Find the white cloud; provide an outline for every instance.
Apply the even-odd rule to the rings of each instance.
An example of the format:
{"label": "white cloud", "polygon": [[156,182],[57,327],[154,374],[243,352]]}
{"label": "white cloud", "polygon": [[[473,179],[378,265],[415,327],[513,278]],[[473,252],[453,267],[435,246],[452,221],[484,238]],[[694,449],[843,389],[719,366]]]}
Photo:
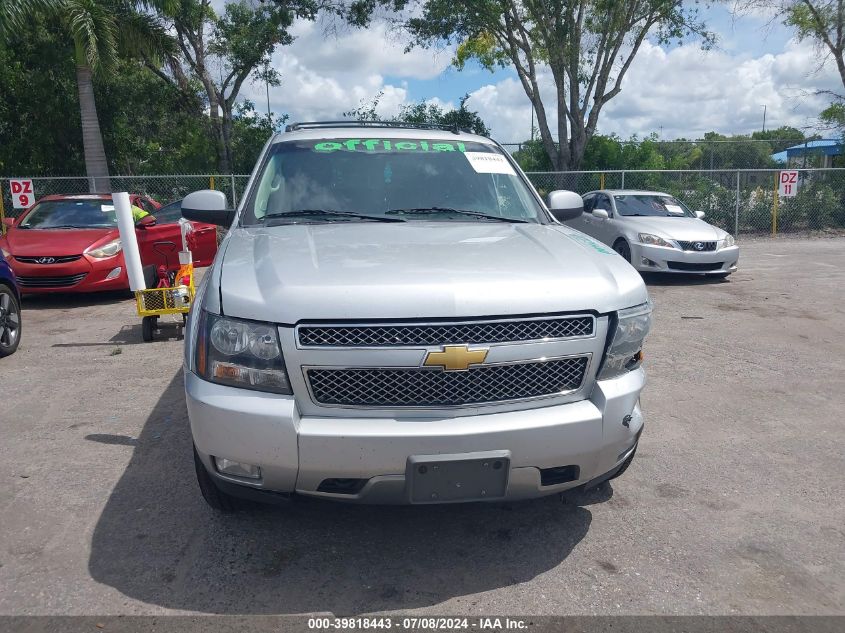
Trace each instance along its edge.
{"label": "white cloud", "polygon": [[[663,138],[697,137],[710,130],[722,133],[748,133],[761,127],[763,105],[767,105],[767,128],[783,125],[806,127],[827,104],[829,98],[815,94],[818,90],[843,90],[834,66],[810,43],[791,40],[780,51],[755,56],[738,48],[703,51],[693,43],[668,50],[645,41],[624,81],[622,92],[603,109],[598,131],[626,137],[662,131]],[[438,51],[415,49],[405,54],[401,35],[379,20],[366,30],[348,29],[329,34],[324,23],[299,22],[293,29],[296,39],[292,46],[279,48],[272,62],[282,76],[282,85],[269,90],[273,111],[290,114],[292,120],[333,119],[384,92],[377,111],[384,116],[394,115],[415,93],[416,82],[427,81],[430,95],[432,78],[453,85],[464,81],[470,96],[468,107],[478,111],[500,142],[520,142],[530,135],[531,107],[516,76],[483,85],[485,74],[471,71],[460,73],[448,67],[454,50]],[[539,79],[553,132],[557,128],[553,85],[548,71],[541,69]],[[244,87],[243,96],[256,102],[259,111],[265,111],[265,85],[255,84]],[[428,100],[446,107],[456,106],[450,99],[435,95]],[[743,41],[742,32],[733,33],[739,43]]]}
{"label": "white cloud", "polygon": [[[282,85],[270,89],[271,108],[275,111],[290,114],[292,120],[333,119],[382,93],[378,111],[382,115],[394,114],[408,99],[407,81],[432,79],[438,76],[449,66],[453,51],[426,51],[418,49],[405,53],[403,44],[386,22],[377,22],[365,30],[349,29],[333,32],[326,23],[299,22],[291,29],[296,38],[291,46],[279,48],[273,58],[273,66],[281,75]],[[243,96],[256,102],[263,112],[266,96],[264,84],[245,85]],[[393,83],[386,82],[386,75],[401,78]]]}
{"label": "white cloud", "polygon": [[[811,43],[791,40],[782,52],[754,57],[735,55],[720,50],[702,51],[697,45],[684,45],[668,51],[648,42],[644,43],[623,82],[623,91],[603,108],[599,125],[600,133],[616,133],[623,137],[662,131],[664,138],[697,137],[708,131],[724,133],[748,133],[762,126],[763,104],[767,106],[767,128],[789,125],[807,127],[830,100],[815,93],[820,90],[843,91],[834,67],[821,58]],[[474,90],[468,105],[476,110],[491,127],[495,136],[504,142],[525,140],[530,132],[531,107],[518,80],[509,78]],[[544,71],[539,78],[552,128],[556,125],[550,75]]]}

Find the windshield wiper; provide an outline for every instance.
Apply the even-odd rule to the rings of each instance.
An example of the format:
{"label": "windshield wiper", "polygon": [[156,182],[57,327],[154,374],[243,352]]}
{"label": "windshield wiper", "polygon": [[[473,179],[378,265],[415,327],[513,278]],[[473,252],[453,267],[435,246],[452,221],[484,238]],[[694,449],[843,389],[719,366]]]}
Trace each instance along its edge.
{"label": "windshield wiper", "polygon": [[298,209],[298,210],[270,213],[264,216],[263,220],[300,216],[340,217],[343,218],[360,219],[384,222],[400,222],[405,221],[399,218],[394,218],[375,215],[371,215],[327,209]]}
{"label": "windshield wiper", "polygon": [[418,214],[422,215],[431,214],[456,214],[511,223],[527,223],[527,220],[505,217],[468,210],[446,207],[433,206],[435,207],[401,208],[393,209],[386,211],[386,214]]}

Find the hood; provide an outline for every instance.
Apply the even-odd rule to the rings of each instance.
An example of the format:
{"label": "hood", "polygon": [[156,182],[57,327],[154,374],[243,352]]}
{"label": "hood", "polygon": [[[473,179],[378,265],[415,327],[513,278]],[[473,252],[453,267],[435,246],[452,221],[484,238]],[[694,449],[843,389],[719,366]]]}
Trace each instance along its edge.
{"label": "hood", "polygon": [[511,224],[480,222],[415,222],[401,223],[341,223],[234,229],[227,240],[218,282],[224,315],[288,324],[319,319],[407,319],[532,314],[587,310],[607,312],[645,302],[648,296],[640,275],[612,250],[577,231],[560,225]]}
{"label": "hood", "polygon": [[668,239],[688,241],[711,241],[723,239],[726,232],[698,218],[682,217],[625,217],[624,224],[630,230],[655,234]]}
{"label": "hood", "polygon": [[118,237],[118,229],[58,229],[54,230],[44,229],[26,229],[14,228],[7,233],[6,239],[10,250],[13,255],[24,256],[62,256],[82,254],[87,248],[112,234],[114,238]]}

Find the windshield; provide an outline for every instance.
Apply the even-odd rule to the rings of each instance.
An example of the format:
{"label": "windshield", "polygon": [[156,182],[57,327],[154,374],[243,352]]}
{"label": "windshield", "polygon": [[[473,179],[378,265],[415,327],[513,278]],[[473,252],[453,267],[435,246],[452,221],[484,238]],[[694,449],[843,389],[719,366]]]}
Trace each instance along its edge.
{"label": "windshield", "polygon": [[62,228],[109,228],[117,226],[116,214],[111,200],[103,199],[69,199],[65,200],[49,200],[38,203],[20,224],[19,228],[41,229]]}
{"label": "windshield", "polygon": [[373,218],[437,221],[485,221],[496,220],[545,222],[543,211],[533,194],[517,174],[506,156],[496,146],[472,142],[417,139],[339,138],[280,142],[271,148],[242,214],[242,225],[254,225],[270,221],[322,222],[333,221],[366,221]]}
{"label": "windshield", "polygon": [[647,216],[670,217],[697,217],[688,207],[672,196],[648,194],[626,194],[614,196],[617,212],[622,216]]}

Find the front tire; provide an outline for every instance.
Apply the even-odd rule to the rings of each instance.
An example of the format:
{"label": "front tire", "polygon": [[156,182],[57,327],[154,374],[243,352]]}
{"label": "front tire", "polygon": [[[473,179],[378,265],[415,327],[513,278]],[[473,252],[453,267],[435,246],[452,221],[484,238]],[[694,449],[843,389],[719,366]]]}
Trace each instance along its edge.
{"label": "front tire", "polygon": [[223,492],[216,486],[212,478],[194,447],[193,451],[196,475],[201,493],[206,503],[213,509],[219,512],[226,513],[233,513],[242,507],[241,503],[239,499]]}
{"label": "front tire", "polygon": [[8,356],[15,352],[19,345],[22,331],[20,305],[16,296],[10,288],[4,285],[0,285],[0,357]]}
{"label": "front tire", "polygon": [[155,323],[155,317],[145,316],[142,320],[142,337],[145,342],[149,342],[153,341],[154,337]]}
{"label": "front tire", "polygon": [[613,245],[613,249],[629,263],[631,263],[631,250],[629,245],[626,240],[619,238]]}

